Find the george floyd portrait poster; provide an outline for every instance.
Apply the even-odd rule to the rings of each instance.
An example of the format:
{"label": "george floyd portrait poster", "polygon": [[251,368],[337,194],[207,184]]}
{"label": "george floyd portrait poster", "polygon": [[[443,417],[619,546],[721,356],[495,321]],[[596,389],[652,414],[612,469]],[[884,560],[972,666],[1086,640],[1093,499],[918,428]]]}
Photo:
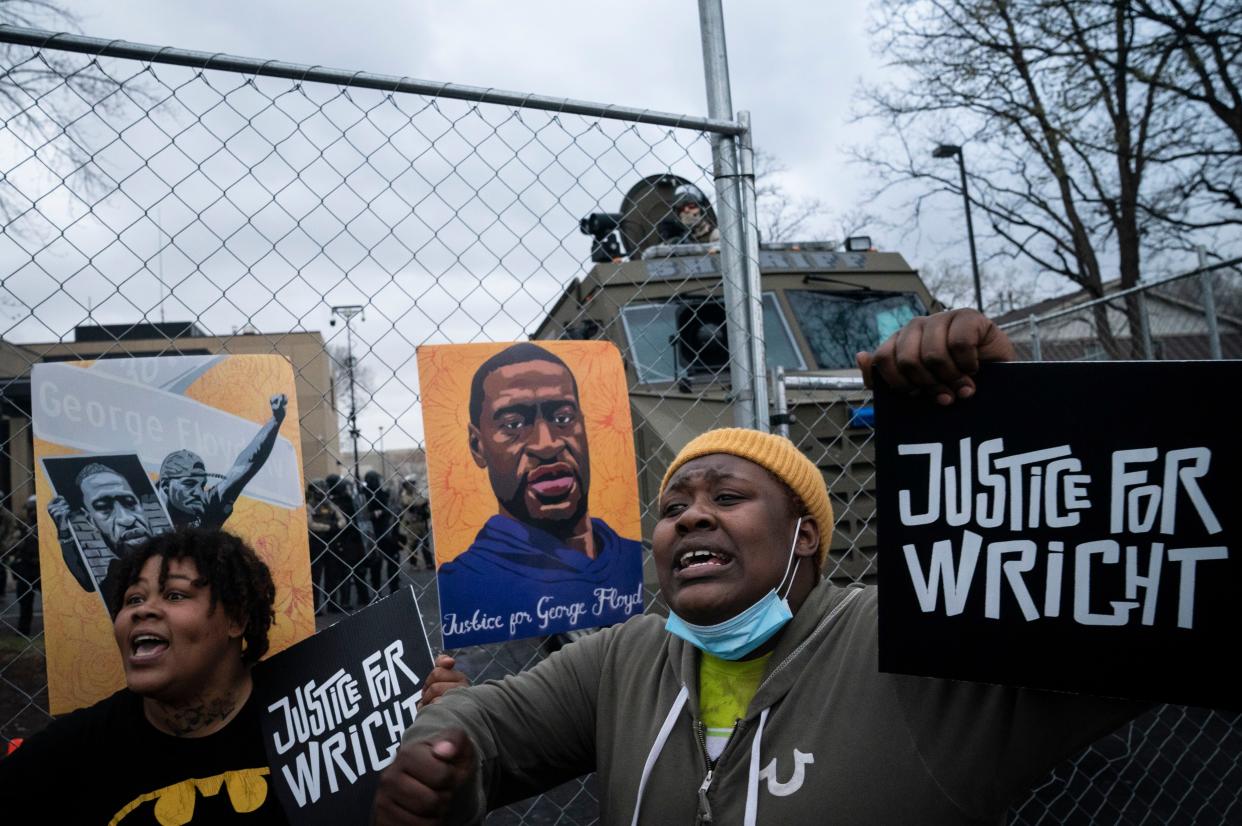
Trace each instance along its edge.
{"label": "george floyd portrait poster", "polygon": [[114,572],[118,562],[147,539],[181,526],[219,527],[245,538],[271,568],[277,591],[271,649],[274,653],[313,633],[314,624],[298,423],[292,367],[282,356],[205,356],[113,359],[35,365],[31,381],[43,603],[50,711],[56,715],[95,703],[124,685],[122,662],[114,641],[107,596],[116,586]]}
{"label": "george floyd portrait poster", "polygon": [[426,441],[432,529],[435,542],[441,626],[446,649],[616,624],[643,611],[642,550],[633,436],[625,375],[619,352],[609,341],[543,341],[535,342],[421,346],[417,352]]}

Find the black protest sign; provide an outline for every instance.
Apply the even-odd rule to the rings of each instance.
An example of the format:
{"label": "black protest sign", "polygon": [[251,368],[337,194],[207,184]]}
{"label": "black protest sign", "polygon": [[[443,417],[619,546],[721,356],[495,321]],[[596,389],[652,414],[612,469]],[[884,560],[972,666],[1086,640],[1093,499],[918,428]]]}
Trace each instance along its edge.
{"label": "black protest sign", "polygon": [[880,669],[889,671],[1237,709],[1242,707],[1242,681],[1232,659],[1242,632],[1239,504],[1242,463],[1242,362],[991,364],[979,374],[977,395],[947,407],[881,387],[876,390],[880,636]]}
{"label": "black protest sign", "polygon": [[271,779],[291,822],[301,824],[367,824],[380,772],[393,760],[402,733],[413,722],[425,679],[434,666],[412,589],[405,589],[289,648],[260,664],[255,683],[263,713],[263,734],[271,771]]}

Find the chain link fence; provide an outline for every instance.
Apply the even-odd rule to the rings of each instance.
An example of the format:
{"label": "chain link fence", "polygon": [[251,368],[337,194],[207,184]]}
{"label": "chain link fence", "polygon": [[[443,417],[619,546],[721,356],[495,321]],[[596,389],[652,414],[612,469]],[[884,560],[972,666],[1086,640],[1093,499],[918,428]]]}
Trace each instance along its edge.
{"label": "chain link fence", "polygon": [[[1009,824],[1120,823],[1149,824],[1242,823],[1242,714],[1163,704],[1061,765],[1010,813]],[[1143,357],[1175,359],[1242,356],[1242,323],[1227,311],[1239,296],[1238,261],[1228,261],[1148,285],[1127,295],[1047,309],[1045,313],[1003,323],[1023,360],[1063,360]],[[827,575],[837,582],[876,581],[874,416],[870,393],[856,377],[787,374],[779,368],[773,374],[774,430],[792,439],[826,473],[842,538],[835,541]],[[1109,351],[1094,333],[1106,322],[1115,337]],[[1131,326],[1127,309],[1136,306],[1147,314]],[[1126,302],[1137,293],[1146,300]],[[1213,327],[1220,338],[1213,343]]]}
{"label": "chain link fence", "polygon": [[[621,338],[619,318],[580,332],[587,315],[574,311],[550,328],[544,322],[595,263],[670,237],[668,184],[713,194],[713,136],[734,143],[735,123],[527,95],[10,29],[0,29],[0,217],[0,323],[5,563],[14,581],[0,607],[0,737],[6,743],[44,727],[48,719],[38,572],[17,558],[33,529],[23,506],[34,489],[28,372],[38,361],[202,353],[275,353],[289,357],[295,369],[309,503],[332,499],[346,520],[308,525],[320,627],[404,584],[415,586],[433,648],[442,642],[428,523],[422,425],[414,349],[422,344],[517,340],[534,336]],[[492,815],[491,823],[588,823],[597,819],[597,797],[589,777]],[[525,669],[565,641],[551,637],[458,651],[459,667],[477,682]],[[650,201],[629,207],[645,220],[583,234],[579,221],[594,214],[608,218],[643,179],[654,179],[665,216],[653,215]],[[719,258],[737,262],[742,229],[708,207],[723,236]],[[679,450],[649,433],[644,466]],[[718,404],[708,423],[733,424],[731,408]],[[364,486],[367,470],[380,473],[378,488]],[[664,278],[674,293],[683,280]]]}
{"label": "chain link fence", "polygon": [[1122,290],[1114,290],[1099,300],[1085,300],[1080,295],[1046,301],[1030,309],[1011,312],[997,320],[1015,343],[1020,359],[1039,361],[1124,360],[1133,359],[1164,360],[1242,358],[1242,267],[1242,259],[1231,259],[1184,273]]}
{"label": "chain link fence", "polygon": [[[1061,767],[1016,813],[1013,823],[1069,822],[1226,823],[1242,821],[1239,791],[1242,786],[1242,715],[1168,705],[1156,708],[1125,729],[1099,742],[1074,762]],[[1207,266],[1201,253],[1200,268],[1093,300],[1052,300],[1034,308],[1034,312],[1014,312],[1002,319],[1002,326],[1014,341],[1020,359],[1037,361],[1231,359],[1242,358],[1242,271],[1239,258]]]}
{"label": "chain link fence", "polygon": [[[746,170],[748,145],[739,124],[521,94],[0,28],[0,217],[0,369],[3,543],[12,581],[0,606],[0,742],[24,736],[48,722],[37,574],[16,553],[29,531],[24,505],[33,488],[28,370],[44,360],[195,353],[279,353],[295,366],[309,500],[335,495],[351,515],[349,525],[312,532],[312,564],[321,626],[403,584],[415,586],[433,648],[441,641],[425,496],[425,460],[414,348],[421,344],[571,337],[611,339],[621,348],[631,379],[645,532],[649,532],[658,475],[683,442],[706,427],[736,423],[742,402],[767,398],[763,386],[748,386],[745,359],[762,364],[769,307],[752,292],[738,322],[736,280],[757,243],[744,190],[717,202],[720,239],[708,239],[699,256],[635,267],[618,260],[671,237],[671,193],[687,185],[719,196]],[[1013,822],[1081,822],[1114,819],[1110,801],[1126,788],[1132,822],[1236,818],[1238,720],[1214,713],[1163,709],[1076,759],[1017,811]],[[793,375],[774,384],[779,418],[788,406],[790,435],[828,474],[838,519],[830,577],[851,581],[874,580],[874,465],[864,389],[796,387]],[[599,813],[594,780],[587,778],[490,815],[489,823],[592,823]],[[565,641],[551,637],[460,651],[460,667],[476,681],[525,669]],[[630,344],[666,345],[692,321],[709,333],[664,363]],[[727,325],[733,345],[722,362],[711,327]],[[379,472],[380,488],[368,491],[358,476]],[[656,382],[641,371],[669,372]]]}

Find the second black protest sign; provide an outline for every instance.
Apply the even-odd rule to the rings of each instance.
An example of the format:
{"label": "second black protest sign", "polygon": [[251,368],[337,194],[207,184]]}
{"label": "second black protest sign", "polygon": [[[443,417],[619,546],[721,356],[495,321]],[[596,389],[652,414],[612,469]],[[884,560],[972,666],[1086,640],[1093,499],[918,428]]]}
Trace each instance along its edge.
{"label": "second black protest sign", "polygon": [[412,589],[407,588],[324,630],[260,664],[256,672],[255,689],[263,711],[263,733],[271,770],[270,779],[291,822],[301,824],[367,824],[380,771],[392,761],[402,733],[413,721],[425,678],[434,666]]}

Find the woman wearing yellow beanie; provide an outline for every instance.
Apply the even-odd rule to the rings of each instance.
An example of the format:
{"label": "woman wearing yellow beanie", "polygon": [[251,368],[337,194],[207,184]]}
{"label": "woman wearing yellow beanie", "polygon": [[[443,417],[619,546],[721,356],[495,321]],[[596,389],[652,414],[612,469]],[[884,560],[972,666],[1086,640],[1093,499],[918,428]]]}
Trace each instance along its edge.
{"label": "woman wearing yellow beanie", "polygon": [[[831,539],[832,511],[823,478],[813,464],[784,438],[752,431],[726,428],[701,435],[681,451],[664,476],[652,554],[670,617],[648,614],[582,639],[519,675],[450,693],[418,716],[382,781],[375,808],[375,824],[475,822],[497,805],[538,793],[582,773],[597,771],[602,824],[734,823],[965,824],[1001,822],[1007,804],[1066,755],[1136,712],[1135,707],[1091,698],[879,673],[877,665],[877,610],[873,589],[833,587],[819,577]],[[971,374],[978,363],[1013,353],[1004,335],[979,313],[959,311],[917,320],[876,351],[858,359],[866,377],[876,370],[895,386],[926,391],[941,405],[975,392]]]}
{"label": "woman wearing yellow beanie", "polygon": [[[710,431],[689,442],[669,467],[661,485],[658,522],[653,537],[653,557],[659,573],[663,595],[671,609],[666,629],[713,657],[729,662],[753,658],[771,651],[777,635],[816,584],[830,543],[833,519],[827,489],[819,469],[786,438],[747,429],[729,428]],[[739,670],[723,663],[718,666],[723,673]]]}

